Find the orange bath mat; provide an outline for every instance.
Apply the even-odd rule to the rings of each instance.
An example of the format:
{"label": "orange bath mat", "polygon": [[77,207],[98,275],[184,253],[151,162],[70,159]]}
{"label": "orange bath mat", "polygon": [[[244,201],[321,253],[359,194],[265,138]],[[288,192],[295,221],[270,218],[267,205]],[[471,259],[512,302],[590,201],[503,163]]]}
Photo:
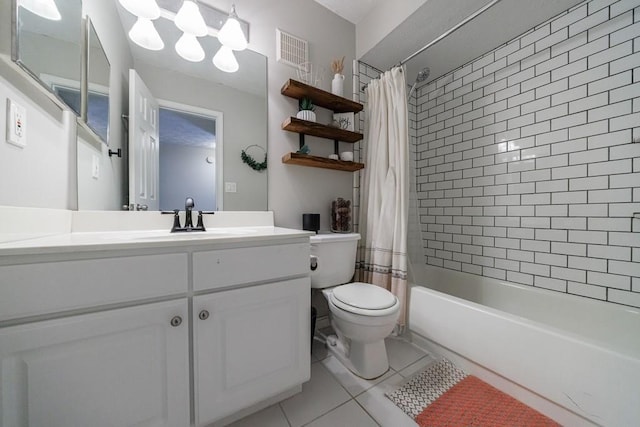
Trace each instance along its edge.
{"label": "orange bath mat", "polygon": [[560,426],[556,422],[474,376],[467,375],[447,360],[443,359],[415,376],[398,389],[387,394],[390,399],[422,427],[465,426],[499,427],[506,426],[534,427],[551,426]]}

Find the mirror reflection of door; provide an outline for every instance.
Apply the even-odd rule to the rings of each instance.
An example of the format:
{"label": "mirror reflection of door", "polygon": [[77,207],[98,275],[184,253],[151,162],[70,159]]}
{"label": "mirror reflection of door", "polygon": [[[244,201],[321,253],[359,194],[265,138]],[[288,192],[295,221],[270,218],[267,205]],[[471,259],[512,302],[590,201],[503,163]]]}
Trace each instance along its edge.
{"label": "mirror reflection of door", "polygon": [[159,105],[147,87],[134,69],[130,69],[129,78],[129,147],[128,151],[129,157],[129,207],[133,210],[158,210],[159,206],[158,198],[159,176],[158,172],[159,166],[159,134],[158,115]]}
{"label": "mirror reflection of door", "polygon": [[160,101],[160,166],[159,198],[161,210],[182,209],[187,195],[195,200],[197,210],[221,210],[221,195],[217,190],[216,182],[222,182],[221,166],[222,130],[222,113],[170,102]]}

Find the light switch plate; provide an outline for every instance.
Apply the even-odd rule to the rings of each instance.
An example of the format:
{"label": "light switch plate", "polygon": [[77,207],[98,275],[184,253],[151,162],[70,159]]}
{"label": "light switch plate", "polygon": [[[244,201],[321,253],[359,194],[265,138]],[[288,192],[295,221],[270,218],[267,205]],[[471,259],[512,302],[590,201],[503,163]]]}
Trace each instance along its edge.
{"label": "light switch plate", "polygon": [[237,191],[237,186],[235,182],[225,182],[225,192],[228,193],[236,193]]}
{"label": "light switch plate", "polygon": [[26,147],[26,109],[11,99],[7,98],[6,139],[6,141],[21,148]]}
{"label": "light switch plate", "polygon": [[92,159],[92,178],[97,179],[99,178],[100,172],[100,160],[98,156],[93,154]]}

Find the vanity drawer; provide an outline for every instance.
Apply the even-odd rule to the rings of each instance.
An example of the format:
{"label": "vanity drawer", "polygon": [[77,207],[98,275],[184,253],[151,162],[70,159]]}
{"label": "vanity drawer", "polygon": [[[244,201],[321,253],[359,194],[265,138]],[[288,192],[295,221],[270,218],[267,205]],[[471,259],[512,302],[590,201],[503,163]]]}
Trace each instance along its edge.
{"label": "vanity drawer", "polygon": [[195,291],[219,288],[249,283],[309,274],[310,245],[306,243],[295,244],[275,245],[267,246],[198,252],[193,253],[193,285]]}
{"label": "vanity drawer", "polygon": [[123,302],[186,293],[188,277],[188,258],[186,253],[146,255],[124,257],[0,266],[0,321],[11,319]]}

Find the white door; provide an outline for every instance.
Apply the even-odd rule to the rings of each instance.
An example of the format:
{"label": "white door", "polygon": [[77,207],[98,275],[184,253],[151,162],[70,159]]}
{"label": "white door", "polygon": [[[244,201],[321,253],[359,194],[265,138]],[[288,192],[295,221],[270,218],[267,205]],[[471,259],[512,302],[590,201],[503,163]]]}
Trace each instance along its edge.
{"label": "white door", "polygon": [[159,188],[159,105],[147,87],[134,69],[130,69],[129,75],[129,203],[135,210],[159,210],[158,196]]}
{"label": "white door", "polygon": [[[172,301],[89,314],[4,328],[0,328],[0,427],[67,427],[80,426],[103,427],[143,427],[188,427],[190,422],[189,395],[189,373],[187,300]],[[178,326],[177,316],[183,321]]]}
{"label": "white door", "polygon": [[292,388],[308,380],[310,376],[310,356],[309,351],[310,329],[310,282],[308,277],[194,297],[194,362],[196,425],[203,426]]}

